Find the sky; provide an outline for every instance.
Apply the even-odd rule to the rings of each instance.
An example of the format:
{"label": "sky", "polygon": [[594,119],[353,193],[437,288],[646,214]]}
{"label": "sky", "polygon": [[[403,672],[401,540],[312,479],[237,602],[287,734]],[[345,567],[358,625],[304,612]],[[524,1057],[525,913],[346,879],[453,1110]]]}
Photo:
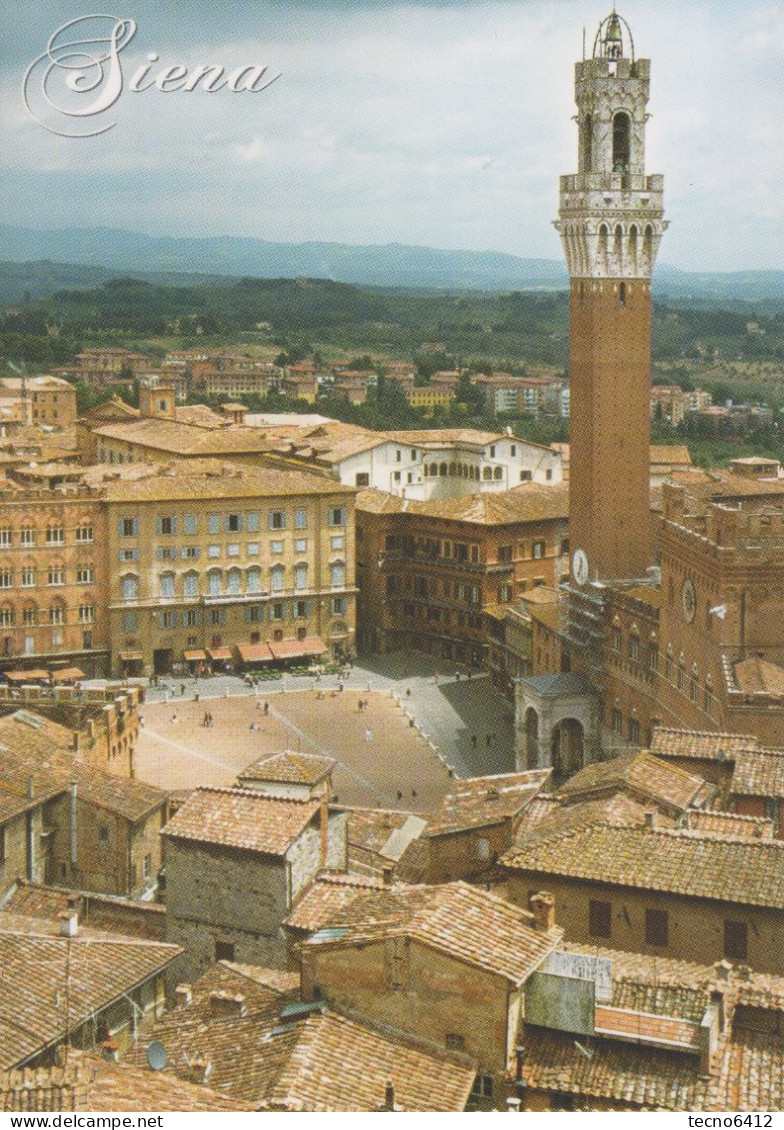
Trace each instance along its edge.
{"label": "sky", "polygon": [[[0,21],[0,203],[5,222],[36,228],[104,226],[172,236],[249,236],[284,242],[320,240],[362,244],[406,243],[449,249],[496,250],[532,258],[561,258],[559,239],[551,226],[558,207],[558,175],[577,170],[572,64],[581,57],[584,26],[589,48],[599,22],[612,6],[607,0],[523,0],[481,3],[476,0],[217,0],[209,5],[181,0],[108,0],[99,8],[87,0],[39,0],[33,5],[3,5]],[[709,271],[784,269],[784,4],[709,0],[619,1],[619,11],[630,23],[638,57],[650,57],[652,74],[647,133],[647,172],[665,174],[665,213],[671,221],[659,259],[682,269]],[[124,84],[115,104],[95,118],[72,118],[47,110],[49,125],[70,130],[116,124],[98,137],[63,137],[48,131],[28,113],[22,95],[24,74],[62,24],[98,12],[137,23],[136,35],[119,54]],[[129,79],[152,51],[159,56],[149,75],[166,65],[222,64],[227,74],[242,65],[266,66],[273,83],[261,92],[131,90]],[[28,87],[30,105],[36,111],[38,66]],[[109,29],[112,19],[77,27]]]}

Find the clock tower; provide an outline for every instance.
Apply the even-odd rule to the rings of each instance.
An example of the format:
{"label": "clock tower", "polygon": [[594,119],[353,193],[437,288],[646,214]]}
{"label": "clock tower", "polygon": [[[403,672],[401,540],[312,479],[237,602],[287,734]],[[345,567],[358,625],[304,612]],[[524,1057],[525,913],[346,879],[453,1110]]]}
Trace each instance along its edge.
{"label": "clock tower", "polygon": [[560,178],[559,230],[570,276],[570,540],[573,550],[580,551],[578,584],[590,579],[607,580],[642,577],[652,560],[649,490],[651,309],[650,280],[659,244],[667,223],[663,218],[663,176],[645,173],[645,130],[649,92],[650,60],[636,58],[630,28],[614,10],[599,26],[591,57],[576,63],[575,85],[578,131],[578,172]]}

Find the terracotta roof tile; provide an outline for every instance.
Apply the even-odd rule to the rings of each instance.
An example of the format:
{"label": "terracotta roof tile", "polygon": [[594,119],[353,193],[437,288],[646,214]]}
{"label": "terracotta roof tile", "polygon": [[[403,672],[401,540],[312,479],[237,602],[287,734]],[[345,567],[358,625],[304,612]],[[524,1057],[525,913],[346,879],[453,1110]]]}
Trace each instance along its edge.
{"label": "terracotta roof tile", "polygon": [[747,750],[738,752],[735,756],[730,790],[732,794],[760,796],[775,798],[784,798],[784,750],[777,751],[767,750]]}
{"label": "terracotta roof tile", "polygon": [[738,689],[745,693],[763,692],[775,694],[784,694],[784,668],[780,665],[759,657],[753,656],[736,663],[731,667]]}
{"label": "terracotta roof tile", "polygon": [[771,819],[741,815],[731,812],[708,810],[688,810],[683,817],[683,827],[692,830],[725,837],[739,836],[754,839],[774,839],[774,823]]}
{"label": "terracotta roof tile", "polygon": [[360,895],[369,889],[382,889],[384,883],[379,879],[355,875],[322,873],[314,882],[309,885],[294,906],[285,923],[289,927],[310,932],[316,932]]}
{"label": "terracotta roof tile", "polygon": [[337,938],[320,939],[317,933],[304,944],[309,946],[325,944],[350,945],[395,935],[411,937],[450,954],[453,958],[498,974],[519,985],[551,950],[560,936],[558,931],[551,933],[536,932],[531,926],[532,916],[526,911],[462,881],[438,886],[395,887],[363,892],[328,919],[325,926],[331,930],[338,927],[346,931]]}
{"label": "terracotta roof tile", "polygon": [[524,871],[566,875],[575,878],[646,889],[672,892],[698,898],[711,898],[751,905],[784,909],[784,841],[771,842],[712,837],[692,832],[609,826],[598,824],[579,828],[545,839],[537,838],[513,849],[500,861],[506,866]]}
{"label": "terracotta roof tile", "polygon": [[[57,928],[44,921],[3,914],[0,918],[0,966],[3,970],[3,991],[0,995],[0,1069],[9,1069],[20,1064],[46,1046],[62,1039],[68,1022],[72,1029],[140,983],[166,968],[182,950],[176,945],[117,937],[83,929],[73,938],[61,937],[53,932]],[[66,968],[69,980],[69,1022],[65,1013]]]}
{"label": "terracotta roof tile", "polygon": [[540,521],[566,519],[568,512],[568,485],[563,483],[544,485],[532,482],[522,484],[502,493],[487,492],[461,495],[451,498],[420,501],[402,498],[371,489],[361,490],[357,496],[357,510],[376,513],[404,513],[436,519],[449,520],[481,525],[508,525],[526,521]]}
{"label": "terracotta roof tile", "polygon": [[273,797],[255,790],[211,788],[196,789],[163,830],[163,836],[228,846],[275,855],[284,855],[319,809],[318,800]]}
{"label": "terracotta roof tile", "polygon": [[650,747],[650,753],[659,757],[679,757],[698,758],[710,760],[731,760],[736,752],[740,750],[757,748],[758,744],[756,737],[750,735],[694,731],[655,727]]}
{"label": "terracotta roof tile", "polygon": [[518,817],[538,794],[551,775],[551,770],[534,770],[527,772],[460,780],[456,791],[444,797],[440,807],[428,820],[423,836],[428,837],[453,833],[472,828],[495,824]]}
{"label": "terracotta roof tile", "polygon": [[316,785],[333,770],[337,762],[331,758],[287,750],[278,754],[257,760],[243,770],[238,776],[238,781],[259,780],[272,782]]}
{"label": "terracotta roof tile", "polygon": [[704,779],[693,775],[650,754],[641,753],[622,756],[607,761],[590,764],[570,778],[559,790],[559,795],[567,800],[580,796],[587,797],[593,793],[625,789],[638,796],[647,797],[668,807],[684,810],[696,801],[700,794],[704,794],[707,787]]}

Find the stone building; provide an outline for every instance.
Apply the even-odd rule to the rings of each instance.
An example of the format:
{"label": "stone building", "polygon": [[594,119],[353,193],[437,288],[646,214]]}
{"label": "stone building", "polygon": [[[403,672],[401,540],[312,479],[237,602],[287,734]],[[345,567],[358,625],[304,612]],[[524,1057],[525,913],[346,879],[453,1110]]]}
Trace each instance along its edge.
{"label": "stone building", "polygon": [[85,675],[101,674],[107,669],[109,624],[107,614],[108,576],[104,547],[106,543],[106,518],[94,489],[71,485],[56,489],[24,488],[6,481],[0,492],[0,670],[53,665],[79,667]]}
{"label": "stone building", "polygon": [[545,486],[529,483],[502,494],[470,495],[430,502],[411,501],[369,490],[361,492],[357,500],[357,579],[359,588],[361,647],[381,653],[411,646],[444,658],[483,667],[486,660],[486,626],[483,613],[489,606],[514,604],[527,589],[540,585],[551,586],[567,574],[568,565],[567,497],[565,485]]}
{"label": "stone building", "polygon": [[41,375],[0,379],[0,400],[6,402],[11,398],[20,405],[22,416],[28,425],[60,430],[71,427],[76,422],[76,387],[64,378],[48,375]]}
{"label": "stone building", "polygon": [[310,799],[267,795],[256,789],[197,789],[165,827],[167,937],[186,949],[184,977],[193,979],[214,961],[221,959],[286,968],[288,954],[282,924],[297,897],[321,868],[345,869],[346,863],[345,815],[329,811],[325,797]]}
{"label": "stone building", "polygon": [[108,617],[113,644],[112,667],[117,673],[134,674],[170,671],[174,663],[270,663],[308,656],[349,654],[353,650],[355,623],[353,491],[325,477],[300,471],[259,467],[252,469],[215,461],[174,462],[166,466],[141,464],[121,469],[92,468],[86,473],[103,494],[108,532],[106,541],[110,578]]}

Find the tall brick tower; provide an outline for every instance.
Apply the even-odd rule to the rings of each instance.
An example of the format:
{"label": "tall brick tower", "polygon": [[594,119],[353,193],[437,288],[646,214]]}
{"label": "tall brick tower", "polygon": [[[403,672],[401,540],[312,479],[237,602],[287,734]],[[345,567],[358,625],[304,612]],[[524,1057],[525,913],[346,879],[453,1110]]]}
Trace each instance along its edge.
{"label": "tall brick tower", "polygon": [[575,93],[579,134],[578,173],[560,177],[559,230],[570,276],[570,536],[575,580],[641,577],[652,562],[649,507],[649,416],[651,325],[650,280],[661,236],[667,225],[662,216],[663,176],[645,174],[644,146],[651,61],[635,58],[631,31],[615,10],[599,26],[591,55],[575,65]]}

